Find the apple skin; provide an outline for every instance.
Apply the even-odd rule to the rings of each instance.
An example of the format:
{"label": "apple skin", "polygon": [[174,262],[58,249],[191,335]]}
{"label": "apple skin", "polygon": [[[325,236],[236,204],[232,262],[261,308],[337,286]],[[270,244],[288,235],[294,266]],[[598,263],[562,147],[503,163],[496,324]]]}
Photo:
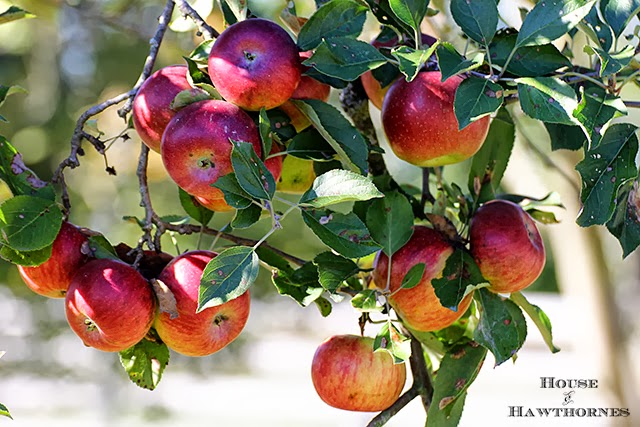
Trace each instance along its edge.
{"label": "apple skin", "polygon": [[545,250],[543,242],[536,225],[529,215],[517,204],[504,200],[492,200],[479,208],[471,220],[470,231],[470,246],[471,252],[483,275],[491,283],[490,290],[497,293],[510,293],[519,291],[531,285],[540,275],[545,264]]}
{"label": "apple skin", "polygon": [[277,191],[292,194],[303,194],[311,187],[316,177],[313,161],[299,158],[287,154],[283,161],[282,172],[279,180],[276,186]]}
{"label": "apple skin", "polygon": [[396,80],[391,86],[384,99],[382,110],[382,122],[385,134],[394,153],[400,158],[414,165],[422,167],[436,167],[460,162],[470,157],[480,149],[488,133],[490,118],[486,116],[472,123],[459,132],[458,122],[454,112],[453,105],[456,90],[463,79],[459,76],[452,76],[444,82],[440,81],[441,73],[437,71],[423,71],[411,82],[401,79]]}
{"label": "apple skin", "polygon": [[301,74],[297,46],[287,32],[274,22],[258,18],[239,22],[228,27],[217,39],[211,50],[208,62],[208,70],[213,83],[221,95],[228,101],[250,111],[257,111],[263,108],[270,109],[281,105],[291,97],[299,83]]}
{"label": "apple skin", "polygon": [[[162,159],[166,170],[175,183],[209,209],[215,211],[228,211],[233,209],[225,202],[222,191],[211,186],[219,178],[233,171],[231,160],[232,144],[229,139],[251,143],[260,157],[262,150],[258,129],[249,115],[238,107],[230,103],[217,100],[205,100],[193,103],[178,111],[165,130],[161,148]],[[281,155],[269,159],[264,163],[278,181],[282,167]]]}
{"label": "apple skin", "polygon": [[64,298],[75,273],[88,259],[87,255],[82,253],[82,246],[87,241],[87,237],[75,226],[67,222],[63,222],[59,232],[53,243],[51,256],[48,260],[37,266],[32,267],[18,266],[19,274],[27,286],[36,293],[51,298]]}
{"label": "apple skin", "polygon": [[170,104],[178,93],[191,87],[187,79],[187,67],[183,65],[172,65],[161,69],[152,74],[142,85],[135,96],[132,108],[132,116],[134,127],[144,144],[154,151],[159,152],[163,133],[169,122],[176,112],[170,108]]}
{"label": "apple skin", "polygon": [[321,399],[330,406],[345,410],[371,412],[381,411],[392,405],[398,398],[406,382],[406,368],[404,364],[394,364],[393,359],[389,353],[385,351],[373,352],[374,338],[352,335],[337,335],[327,339],[317,348],[312,363],[311,375],[314,386]]}
{"label": "apple skin", "polygon": [[250,297],[248,291],[239,297],[218,306],[208,308],[196,314],[200,282],[204,270],[209,261],[217,255],[213,252],[200,250],[187,252],[173,259],[161,273],[158,279],[167,285],[175,297],[178,317],[171,319],[168,313],[160,312],[156,318],[154,326],[160,337],[169,347],[179,353],[189,356],[207,356],[223,348],[238,337],[247,322],[250,310]]}
{"label": "apple skin", "polygon": [[[472,303],[472,294],[466,296],[460,303],[457,312],[442,306],[431,283],[432,279],[441,277],[448,257],[453,253],[453,247],[438,231],[424,226],[415,226],[413,235],[407,243],[393,255],[389,289],[394,294],[388,298],[391,305],[402,319],[413,329],[426,332],[439,330],[449,326],[461,317]],[[384,289],[387,283],[388,261],[387,255],[380,251],[374,261],[373,281],[380,289]],[[426,263],[425,271],[418,285],[412,288],[399,290],[403,279],[408,271],[418,263]]]}
{"label": "apple skin", "polygon": [[96,259],[90,261],[78,270],[71,283],[65,298],[65,312],[70,327],[86,345],[107,352],[118,352],[131,347],[143,339],[148,332],[155,318],[156,298],[151,286],[137,270],[123,262],[111,259]]}

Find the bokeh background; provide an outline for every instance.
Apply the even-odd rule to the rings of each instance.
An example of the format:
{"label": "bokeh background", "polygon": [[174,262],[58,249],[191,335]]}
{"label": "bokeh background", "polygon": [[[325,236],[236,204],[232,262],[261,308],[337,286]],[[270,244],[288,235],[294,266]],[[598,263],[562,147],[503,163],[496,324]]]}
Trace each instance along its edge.
{"label": "bokeh background", "polygon": [[[347,301],[334,305],[334,314],[323,319],[315,307],[302,308],[287,297],[279,297],[264,270],[253,289],[252,313],[246,329],[237,341],[223,351],[206,358],[186,358],[174,353],[161,383],[154,392],[139,389],[126,378],[116,355],[87,349],[67,327],[62,301],[45,299],[30,292],[20,279],[15,267],[0,260],[0,349],[8,352],[0,361],[0,401],[9,407],[15,420],[0,419],[0,423],[18,426],[266,425],[281,426],[364,426],[374,414],[349,413],[328,407],[317,397],[310,380],[310,365],[316,346],[331,334],[358,333],[357,314]],[[573,222],[579,210],[579,178],[574,169],[580,154],[550,151],[549,137],[543,127],[514,108],[511,112],[519,123],[516,146],[503,183],[505,191],[541,198],[552,191],[559,193],[566,208],[554,211],[562,223],[541,227],[549,257],[544,274],[525,294],[546,311],[553,323],[556,343],[563,351],[552,356],[531,323],[529,337],[515,364],[509,362],[495,368],[489,356],[476,383],[471,387],[461,425],[469,426],[490,420],[494,426],[536,426],[551,421],[538,418],[509,418],[509,406],[560,407],[564,391],[540,389],[540,377],[598,379],[598,389],[576,391],[575,407],[630,407],[631,417],[618,419],[556,418],[549,425],[640,426],[639,369],[635,359],[640,346],[640,271],[637,253],[624,260],[618,242],[602,228],[581,229]],[[12,2],[38,17],[0,26],[0,84],[19,84],[29,93],[10,97],[1,110],[10,123],[0,123],[0,132],[22,152],[25,161],[42,179],[49,179],[60,161],[68,155],[70,138],[77,117],[90,106],[130,89],[138,77],[164,1],[142,0],[34,0]],[[118,171],[116,177],[105,173],[105,161],[87,146],[81,167],[67,173],[73,207],[71,222],[103,232],[112,243],[124,242],[134,247],[140,236],[139,227],[122,216],[143,215],[135,172],[140,141],[132,130],[128,141],[115,140],[107,152],[108,163]],[[159,52],[156,68],[179,62],[200,42],[191,24],[176,14]],[[159,156],[151,152],[149,171],[150,189],[155,210],[162,215],[183,215],[176,187],[168,179]],[[273,245],[309,258],[324,248],[296,215],[289,216],[284,229],[269,240]],[[446,12],[431,18],[423,30],[462,47],[464,43]],[[420,170],[397,159],[387,150],[386,158],[390,171],[400,182],[420,185]],[[424,424],[424,412],[416,400],[388,424],[394,426],[416,426]],[[118,135],[127,127],[112,108],[98,117],[97,127],[108,137]],[[518,7],[531,8],[531,1],[500,2],[502,24],[518,27],[521,19]],[[197,236],[165,236],[163,249],[173,254],[197,247]],[[218,11],[213,0],[196,0],[191,3],[221,31]],[[466,188],[467,162],[447,169],[447,178]],[[362,38],[368,40],[375,35],[378,23],[369,18]],[[243,234],[260,238],[270,225],[261,223]],[[301,15],[313,12],[313,1],[295,1]],[[220,228],[231,219],[228,215],[216,214],[211,225]],[[577,38],[574,48],[577,62],[587,60],[579,47],[586,42]],[[370,107],[384,148],[385,142],[379,127],[379,112]],[[432,7],[448,11],[448,1],[431,1]],[[640,100],[640,94],[628,85],[627,99]],[[640,116],[633,110],[628,119],[640,126]],[[213,240],[205,236],[199,244],[208,249]],[[9,7],[9,1],[0,0],[0,12]],[[333,92],[331,102],[338,103],[338,92]]]}

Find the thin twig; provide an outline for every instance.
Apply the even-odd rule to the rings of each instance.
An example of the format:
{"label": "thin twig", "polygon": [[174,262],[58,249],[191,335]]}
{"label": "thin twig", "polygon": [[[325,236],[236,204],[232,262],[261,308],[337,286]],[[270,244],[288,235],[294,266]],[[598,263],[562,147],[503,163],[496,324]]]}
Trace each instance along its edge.
{"label": "thin twig", "polygon": [[198,27],[200,32],[208,39],[216,38],[220,35],[216,30],[206,23],[202,17],[191,6],[186,0],[175,0],[176,5],[182,14],[189,17],[195,22]]}
{"label": "thin twig", "polygon": [[142,227],[143,233],[135,250],[137,251],[135,264],[134,265],[135,267],[142,257],[143,253],[143,245],[146,244],[149,249],[160,251],[160,246],[155,244],[151,236],[151,232],[153,228],[153,223],[154,213],[152,206],[148,185],[147,173],[149,149],[148,146],[144,144],[140,144],[141,148],[138,165],[136,173],[138,178],[141,197],[140,206],[144,208],[145,212],[145,217],[144,224]]}
{"label": "thin twig", "polygon": [[430,185],[430,176],[431,168],[427,167],[422,167],[422,187],[421,204],[423,209],[427,202],[434,203],[435,199],[431,193],[429,185]]}

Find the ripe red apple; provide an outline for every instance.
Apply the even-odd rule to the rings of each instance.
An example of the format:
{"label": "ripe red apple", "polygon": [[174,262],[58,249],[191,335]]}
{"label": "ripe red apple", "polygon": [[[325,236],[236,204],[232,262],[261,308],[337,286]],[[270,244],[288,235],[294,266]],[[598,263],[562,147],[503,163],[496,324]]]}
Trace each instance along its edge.
{"label": "ripe red apple", "polygon": [[229,26],[217,39],[211,50],[208,62],[208,70],[212,81],[219,92],[226,100],[250,111],[256,111],[262,108],[270,109],[281,105],[291,97],[299,83],[301,74],[298,51],[295,43],[284,29],[272,21],[257,18],[245,20]]}
{"label": "ripe red apple", "polygon": [[[164,165],[168,173],[175,183],[209,209],[216,211],[227,211],[232,209],[225,201],[222,191],[211,186],[220,177],[233,171],[231,160],[232,144],[230,140],[248,142],[252,144],[259,156],[262,151],[260,138],[256,125],[247,113],[231,103],[215,100],[206,100],[193,103],[178,111],[165,130],[161,148],[161,153]],[[277,182],[282,168],[282,159],[280,155],[269,159],[265,163]]]}
{"label": "ripe red apple", "polygon": [[436,71],[426,72],[420,72],[412,82],[408,82],[404,79],[399,79],[392,84],[384,100],[382,110],[382,124],[391,148],[398,157],[412,164],[423,167],[435,167],[460,162],[470,157],[479,150],[486,137],[490,122],[488,115],[458,131],[458,122],[453,109],[453,104],[456,90],[463,79],[459,76],[450,77],[445,82],[441,82],[441,73]]}
{"label": "ripe red apple", "polygon": [[330,406],[351,411],[364,411],[368,412],[381,411],[392,405],[398,398],[404,386],[406,379],[406,369],[404,364],[394,364],[392,356],[385,351],[373,352],[373,338],[353,335],[339,335],[328,338],[316,350],[313,360],[311,373],[314,386],[321,399]]}
{"label": "ripe red apple", "polygon": [[103,351],[112,352],[122,351],[136,344],[147,334],[154,320],[156,308],[156,298],[150,285],[137,270],[123,262],[111,259],[96,259],[90,261],[78,270],[71,283],[65,299],[66,317],[71,328],[82,340],[87,345]]}
{"label": "ripe red apple", "polygon": [[488,289],[498,293],[509,293],[521,290],[529,286],[538,278],[542,271],[545,263],[545,251],[542,239],[536,225],[529,215],[517,204],[504,200],[492,200],[479,208],[471,220],[470,231],[470,246],[471,252],[483,275],[492,284]]}
{"label": "ripe red apple", "polygon": [[167,125],[176,112],[171,109],[170,105],[177,94],[184,90],[191,88],[187,79],[187,67],[183,65],[173,65],[161,69],[152,74],[143,84],[138,91],[134,100],[132,108],[132,117],[134,126],[142,141],[152,150],[159,152],[163,133]]}
{"label": "ripe red apple", "polygon": [[243,329],[248,319],[250,308],[250,299],[248,291],[239,297],[218,306],[208,308],[196,314],[200,282],[204,270],[209,261],[215,257],[215,253],[207,251],[189,251],[175,258],[166,266],[159,276],[159,280],[166,284],[175,297],[178,316],[172,320],[168,313],[163,312],[158,314],[155,323],[155,328],[162,340],[171,348],[179,353],[190,356],[205,356],[213,353],[221,349],[237,338]]}
{"label": "ripe red apple", "polygon": [[[472,294],[465,297],[458,306],[457,312],[442,306],[431,283],[432,279],[441,277],[448,257],[453,253],[453,247],[438,231],[424,226],[415,226],[413,235],[403,247],[393,254],[389,288],[393,295],[389,297],[389,302],[401,318],[411,327],[420,331],[435,331],[449,326],[463,315],[470,305],[472,300]],[[374,262],[373,280],[378,287],[382,289],[386,288],[388,268],[388,257],[383,252],[379,252]],[[422,263],[426,265],[425,271],[418,285],[412,288],[399,290],[403,279],[408,271],[418,263]]]}
{"label": "ripe red apple", "polygon": [[31,290],[43,296],[54,298],[64,298],[75,273],[88,259],[86,255],[82,253],[82,245],[87,241],[87,237],[75,226],[67,222],[63,222],[60,230],[52,246],[52,252],[50,258],[40,265],[33,267],[18,266],[18,270],[22,279]]}

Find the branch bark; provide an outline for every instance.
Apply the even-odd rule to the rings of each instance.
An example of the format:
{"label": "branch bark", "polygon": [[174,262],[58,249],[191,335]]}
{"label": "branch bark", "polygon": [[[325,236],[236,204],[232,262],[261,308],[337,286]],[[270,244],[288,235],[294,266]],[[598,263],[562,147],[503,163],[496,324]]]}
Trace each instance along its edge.
{"label": "branch bark", "polygon": [[207,39],[217,38],[219,34],[215,29],[208,25],[200,15],[190,5],[186,0],[175,0],[175,4],[183,15],[190,18],[195,22],[199,29],[199,32],[204,35]]}

